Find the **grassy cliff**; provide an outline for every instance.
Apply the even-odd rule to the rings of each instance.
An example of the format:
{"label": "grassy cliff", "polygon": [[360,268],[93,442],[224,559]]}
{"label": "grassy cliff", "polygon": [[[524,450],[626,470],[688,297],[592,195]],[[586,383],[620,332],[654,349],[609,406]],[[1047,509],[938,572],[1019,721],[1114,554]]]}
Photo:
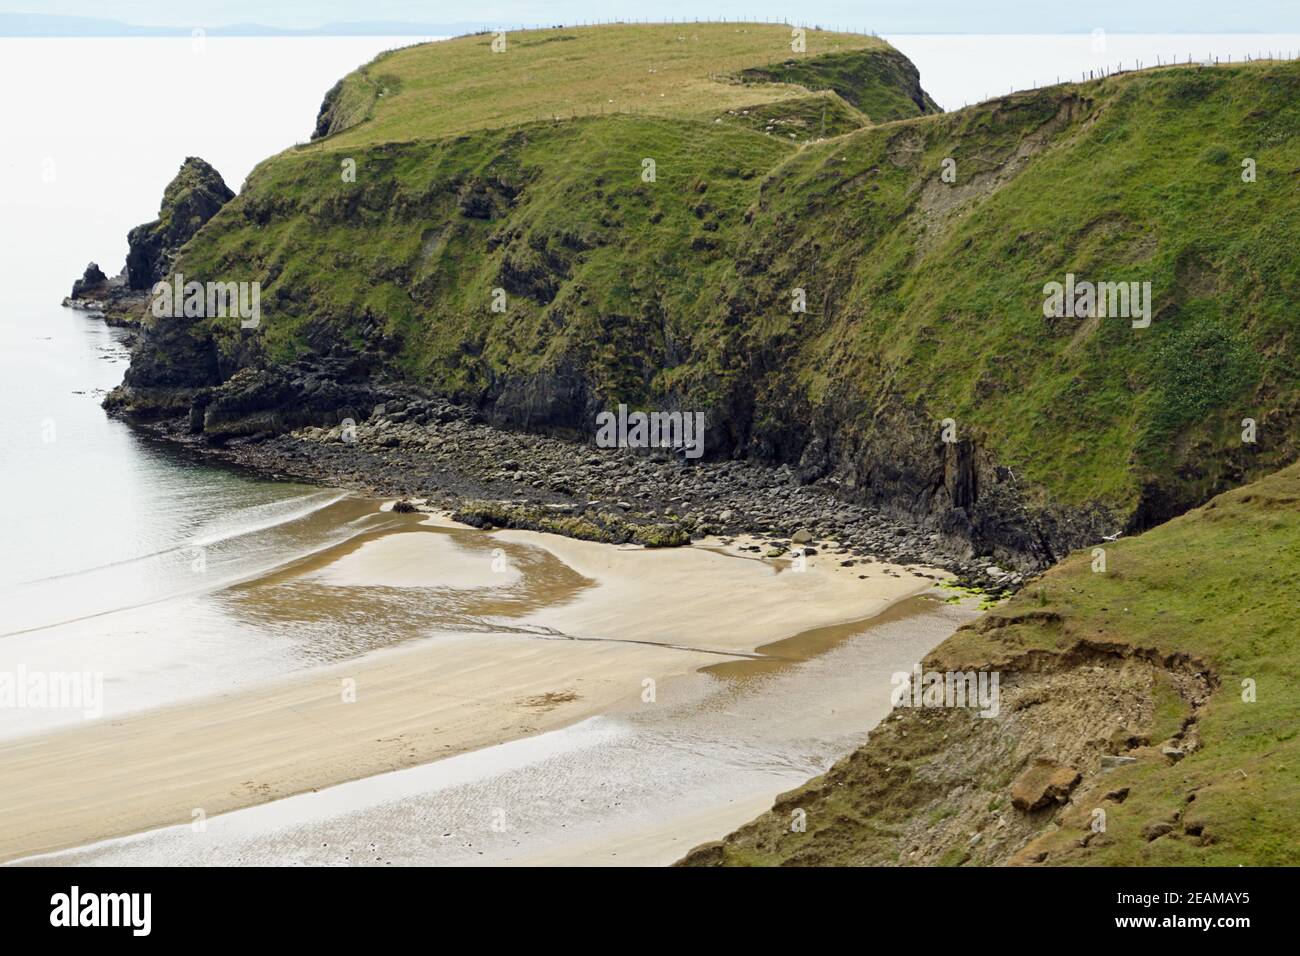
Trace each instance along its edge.
{"label": "grassy cliff", "polygon": [[[1300,790],[1300,628],[1296,621],[1296,595],[1300,590],[1300,469],[1300,464],[1232,492],[1140,536],[1107,544],[1103,571],[1091,549],[1071,556],[1010,601],[948,639],[924,664],[929,671],[997,670],[1001,675],[1001,709],[994,719],[955,709],[898,709],[859,750],[807,785],[778,798],[774,809],[724,840],[693,851],[687,863],[743,865],[808,864],[1295,865],[1300,810],[1293,796]],[[1017,785],[1040,757],[1082,775],[1066,799],[1027,812],[1014,806]],[[796,809],[805,813],[806,829],[797,833],[791,826]]]}
{"label": "grassy cliff", "polygon": [[[347,352],[367,355],[404,380],[474,402],[504,423],[589,433],[593,411],[616,401],[707,410],[711,451],[795,462],[804,477],[926,517],[984,549],[1001,547],[1047,560],[1106,531],[1150,525],[1295,458],[1300,367],[1292,306],[1299,289],[1300,64],[1168,68],[1012,95],[951,114],[937,114],[904,56],[871,37],[809,31],[806,52],[792,52],[788,26],[703,24],[566,29],[509,34],[499,54],[486,34],[392,52],[344,79],[325,99],[316,141],[263,162],[239,194],[184,250],[179,267],[189,276],[261,281],[263,324],[254,334],[225,319],[148,334],[124,404],[157,413],[187,407],[183,366],[195,363],[194,388],[213,388],[241,366]],[[1088,280],[1151,282],[1153,323],[1043,318],[1043,285],[1070,272]],[[960,444],[940,443],[940,421],[953,418]],[[1257,441],[1241,441],[1242,419],[1256,420]],[[1254,161],[1256,181],[1243,182],[1243,159]],[[807,311],[791,311],[799,289]]]}

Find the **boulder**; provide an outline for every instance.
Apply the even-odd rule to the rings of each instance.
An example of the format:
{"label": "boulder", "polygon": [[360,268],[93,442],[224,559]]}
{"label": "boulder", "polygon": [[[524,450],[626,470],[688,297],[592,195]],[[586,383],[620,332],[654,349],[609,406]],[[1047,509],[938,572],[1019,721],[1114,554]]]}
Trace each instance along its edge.
{"label": "boulder", "polygon": [[81,299],[93,292],[101,292],[106,288],[109,280],[97,264],[92,261],[87,266],[81,278],[74,281],[71,295],[71,299]]}
{"label": "boulder", "polygon": [[1172,823],[1165,821],[1154,821],[1145,825],[1142,829],[1142,835],[1149,843],[1154,840],[1171,832],[1174,828]]}
{"label": "boulder", "polygon": [[[217,441],[261,432],[274,434],[293,428],[346,418],[360,419],[360,409],[371,407],[380,400],[391,398],[371,378],[369,361],[363,356],[339,356],[305,358],[288,365],[254,365],[239,370],[225,381],[206,390],[202,397],[202,433],[209,439]],[[376,443],[394,448],[402,443],[399,434],[386,434]]]}
{"label": "boulder", "polygon": [[1038,758],[1011,784],[1011,797],[1013,806],[1022,811],[1031,812],[1056,803],[1064,803],[1073,789],[1081,781],[1081,775],[1077,770],[1047,758]]}

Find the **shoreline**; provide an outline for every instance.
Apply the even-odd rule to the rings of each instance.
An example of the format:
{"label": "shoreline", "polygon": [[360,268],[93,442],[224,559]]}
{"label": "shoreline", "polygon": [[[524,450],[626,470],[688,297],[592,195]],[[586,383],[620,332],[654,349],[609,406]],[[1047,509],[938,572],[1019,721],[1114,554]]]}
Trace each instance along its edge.
{"label": "shoreline", "polygon": [[235,468],[272,480],[291,480],[345,489],[366,497],[423,500],[432,508],[453,513],[470,504],[488,503],[513,507],[539,521],[509,526],[566,533],[564,525],[582,522],[610,535],[591,540],[626,541],[626,529],[672,530],[695,542],[708,537],[751,535],[758,541],[793,553],[799,531],[833,542],[842,560],[884,561],[942,568],[963,585],[1003,598],[1020,589],[1038,570],[1010,559],[1001,566],[993,556],[971,556],[969,544],[883,505],[858,503],[840,496],[837,484],[804,483],[794,467],[739,460],[684,462],[660,451],[642,455],[625,449],[607,450],[542,433],[509,430],[485,423],[475,411],[442,399],[393,399],[359,420],[348,438],[340,427],[305,426],[276,433],[233,437],[219,443],[191,435],[186,419],[166,418],[147,421],[111,408],[108,414],[197,462]]}
{"label": "shoreline", "polygon": [[[328,575],[330,587],[369,586],[399,566],[431,568],[436,579],[438,565],[418,549],[443,547],[446,534],[483,535],[489,544],[540,549],[592,584],[554,606],[539,606],[509,620],[495,633],[441,634],[239,691],[0,742],[0,860],[9,861],[188,821],[199,811],[206,817],[433,761],[574,724],[588,717],[639,705],[647,677],[660,684],[756,654],[756,648],[845,621],[868,621],[892,605],[934,585],[927,577],[882,574],[865,582],[829,559],[810,558],[804,575],[699,547],[649,550],[629,549],[524,531],[481,532],[449,530],[445,519],[432,515],[419,532],[387,534],[321,569],[314,563],[294,573]],[[734,625],[734,598],[749,605],[743,630]],[[411,571],[400,586],[418,588],[431,584]],[[344,680],[355,681],[355,702],[341,699]]]}

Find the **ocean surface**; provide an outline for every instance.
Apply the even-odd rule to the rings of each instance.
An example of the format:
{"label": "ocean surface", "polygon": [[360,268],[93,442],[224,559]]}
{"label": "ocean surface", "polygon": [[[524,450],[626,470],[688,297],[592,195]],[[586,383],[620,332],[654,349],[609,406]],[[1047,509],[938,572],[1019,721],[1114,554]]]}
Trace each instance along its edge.
{"label": "ocean surface", "polygon": [[[8,91],[0,165],[0,557],[0,674],[18,668],[104,673],[106,711],[112,713],[248,683],[375,646],[375,640],[356,640],[357,622],[332,636],[318,627],[275,627],[231,602],[227,586],[378,530],[392,518],[336,491],[267,480],[196,462],[105,417],[99,402],[121,379],[128,358],[120,334],[90,316],[59,307],[89,260],[116,275],[125,259],[127,230],[155,215],[163,188],[188,155],[209,160],[236,190],[258,160],[308,137],[323,94],[338,78],[383,50],[416,42],[413,38],[153,38],[147,39],[0,39],[0,86]],[[1300,36],[903,36],[887,37],[919,65],[922,83],[945,108],[1133,62],[1300,51]],[[0,737],[78,718],[65,710],[3,710]]]}
{"label": "ocean surface", "polygon": [[[342,75],[386,49],[415,40],[372,38],[210,39],[199,48],[188,39],[0,39],[0,81],[9,92],[0,181],[0,496],[0,672],[103,673],[105,712],[110,714],[273,676],[320,661],[319,648],[235,613],[221,589],[374,528],[384,517],[336,491],[269,481],[196,462],[106,416],[99,405],[106,391],[119,384],[128,361],[121,334],[93,316],[61,308],[60,301],[91,259],[112,276],[124,265],[128,229],[156,215],[163,188],[188,155],[212,162],[234,190],[260,159],[309,137],[323,93]],[[0,737],[78,720],[77,710],[32,707],[0,710]]]}

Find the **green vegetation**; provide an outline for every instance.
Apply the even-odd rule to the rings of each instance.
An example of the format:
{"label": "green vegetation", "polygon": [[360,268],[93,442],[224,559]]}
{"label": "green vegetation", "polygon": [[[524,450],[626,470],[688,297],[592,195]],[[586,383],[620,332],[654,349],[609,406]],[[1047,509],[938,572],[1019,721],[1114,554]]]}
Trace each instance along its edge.
{"label": "green vegetation", "polygon": [[963,598],[979,598],[978,609],[982,611],[988,610],[999,605],[1004,598],[1004,592],[1000,589],[991,592],[981,587],[957,584],[950,581],[941,581],[935,586],[940,589],[953,592],[950,596],[945,599],[945,603],[959,605],[963,602]]}
{"label": "green vegetation", "polygon": [[551,533],[582,540],[614,544],[634,543],[650,548],[679,547],[690,543],[690,533],[676,523],[649,518],[645,520],[631,520],[609,512],[586,511],[580,514],[555,513],[541,506],[488,501],[466,502],[453,516],[454,520],[480,528],[493,527],[521,529]]}
{"label": "green vegetation", "polygon": [[[920,812],[928,827],[954,816],[963,803],[936,782],[948,771],[965,784],[982,781],[981,815],[965,816],[959,832],[930,834],[945,861],[1112,865],[1293,865],[1300,822],[1300,704],[1293,690],[1300,681],[1300,631],[1296,619],[1296,596],[1300,591],[1300,464],[1212,500],[1207,505],[1139,536],[1107,544],[1106,572],[1094,572],[1091,551],[1074,554],[1004,606],[956,633],[925,664],[937,670],[998,667],[1014,688],[1015,675],[1058,671],[1056,696],[1038,694],[1003,707],[1022,716],[984,721],[953,710],[906,712],[823,777],[779,799],[777,809],[695,856],[694,861],[738,864],[908,862],[904,826]],[[1084,647],[1100,648],[1129,670],[1143,659],[1165,662],[1152,669],[1147,723],[1092,746],[1136,757],[1135,762],[1104,772],[1091,763],[1068,808],[1031,815],[1008,810],[1028,847],[1015,840],[1001,856],[981,857],[985,843],[969,844],[970,831],[996,833],[992,815],[1005,805],[1005,789],[1028,757],[1069,748],[1087,725],[1071,723],[1083,697],[1103,690]],[[808,819],[807,833],[790,832],[788,807],[802,807]],[[1162,741],[1177,737],[1187,756],[1175,762],[1163,754]],[[1105,832],[1090,831],[1094,807],[1106,808]],[[982,747],[968,748],[965,741],[980,739],[981,725],[997,725]],[[1210,690],[1203,699],[1186,678],[1197,671]],[[1090,730],[1101,736],[1113,707]],[[1058,704],[1049,717],[1032,715]]]}
{"label": "green vegetation", "polygon": [[867,117],[832,92],[822,92],[803,97],[784,99],[774,103],[762,104],[742,109],[731,109],[715,117],[716,121],[758,132],[769,133],[800,142],[837,136],[869,125]]}
{"label": "green vegetation", "polygon": [[[714,422],[748,411],[731,429],[751,450],[789,446],[791,431],[829,417],[852,445],[904,415],[917,436],[946,416],[994,460],[1009,467],[1034,506],[1104,507],[1121,518],[1148,511],[1161,518],[1299,456],[1300,358],[1292,306],[1300,289],[1300,191],[1300,64],[1168,68],[1013,95],[957,112],[869,124],[931,106],[911,99],[903,58],[876,38],[811,31],[806,55],[790,54],[788,27],[701,23],[511,33],[506,53],[492,53],[487,34],[392,52],[345,79],[326,104],[328,137],[262,163],[241,193],[182,252],[185,273],[262,281],[262,330],[250,337],[229,320],[210,323],[226,367],[346,348],[371,352],[406,378],[476,403],[503,391],[544,396],[562,375],[602,403],[705,408]],[[1153,325],[1135,330],[1123,319],[1044,319],[1042,286],[1071,272],[1088,280],[1152,282]],[[1258,443],[1243,444],[1240,422],[1257,419]],[[794,288],[806,290],[807,314],[790,311]],[[1258,181],[1242,182],[1240,161],[1256,161]],[[491,311],[495,288],[509,295],[505,314]],[[956,161],[956,183],[940,179],[946,158]]]}
{"label": "green vegetation", "polygon": [[[504,52],[492,52],[493,34],[481,34],[389,52],[344,79],[329,113],[329,150],[432,138],[535,121],[628,113],[671,118],[708,116],[845,86],[841,56],[853,52],[858,66],[882,59],[875,76],[853,87],[868,102],[892,96],[890,91],[873,92],[872,85],[892,85],[908,63],[883,41],[869,36],[812,30],[806,32],[806,53],[793,54],[791,27],[777,24],[686,24],[619,25],[508,32]],[[740,82],[745,71],[789,59],[809,63],[797,79],[755,86]],[[891,119],[923,112],[893,101]]]}
{"label": "green vegetation", "polygon": [[938,105],[920,88],[918,72],[910,61],[896,51],[869,50],[827,54],[815,59],[791,59],[779,65],[749,68],[739,73],[744,82],[768,82],[797,85],[813,89],[829,89],[878,123],[908,118],[919,113],[939,113]]}

